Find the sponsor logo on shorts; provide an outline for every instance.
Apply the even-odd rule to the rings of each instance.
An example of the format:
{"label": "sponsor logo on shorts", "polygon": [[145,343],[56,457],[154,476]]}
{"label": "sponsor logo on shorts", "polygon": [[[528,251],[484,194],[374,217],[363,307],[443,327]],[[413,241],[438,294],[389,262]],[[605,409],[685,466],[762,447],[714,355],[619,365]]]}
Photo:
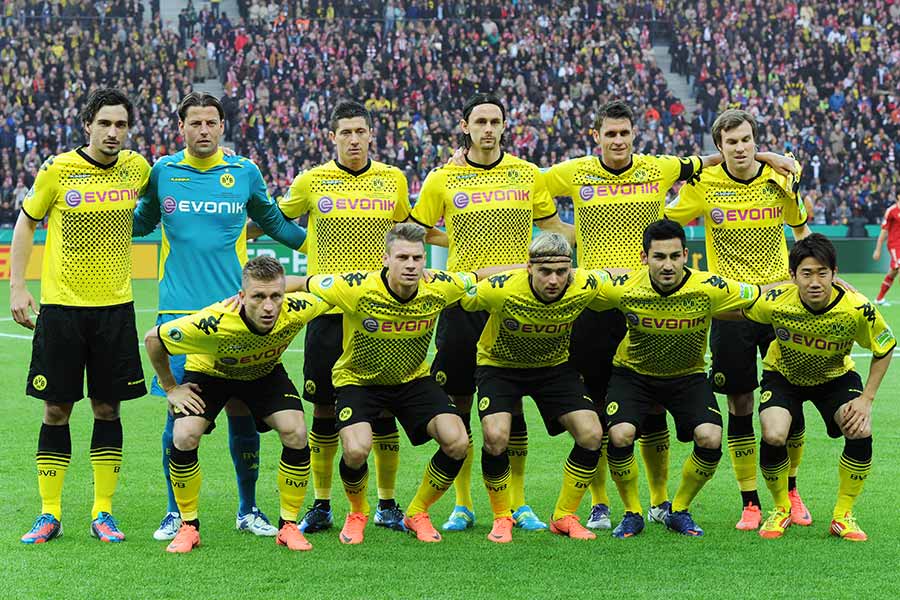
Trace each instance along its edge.
{"label": "sponsor logo on shorts", "polygon": [[443,371],[437,371],[434,376],[437,383],[442,386],[447,383],[447,374]]}
{"label": "sponsor logo on shorts", "polygon": [[183,333],[178,327],[174,327],[169,330],[168,335],[170,339],[177,342],[183,340]]}
{"label": "sponsor logo on shorts", "polygon": [[764,404],[769,401],[772,397],[772,392],[767,390],[762,393],[760,397],[760,404]]}
{"label": "sponsor logo on shorts", "polygon": [[481,398],[479,402],[478,407],[480,411],[484,411],[488,408],[490,404],[490,399],[486,396]]}
{"label": "sponsor logo on shorts", "polygon": [[168,196],[163,199],[162,204],[162,209],[166,214],[170,214],[174,213],[177,208],[177,202],[172,196]]}
{"label": "sponsor logo on shorts", "polygon": [[371,333],[377,332],[379,328],[379,324],[376,319],[369,317],[370,318],[363,319],[361,323],[363,328],[368,332]]}
{"label": "sponsor logo on shorts", "polygon": [[227,188],[232,188],[235,184],[235,177],[226,171],[226,172],[221,175],[219,181],[222,187]]}
{"label": "sponsor logo on shorts", "polygon": [[724,373],[720,372],[716,372],[713,377],[715,385],[721,387],[725,385],[726,377]]}
{"label": "sponsor logo on shorts", "polygon": [[223,357],[219,359],[221,363],[227,365],[234,365],[238,363],[239,359],[235,357]]}
{"label": "sponsor logo on shorts", "polygon": [[630,326],[635,327],[639,324],[640,320],[639,315],[630,312],[625,314],[626,321]]}
{"label": "sponsor logo on shorts", "polygon": [[315,382],[312,380],[307,380],[304,385],[304,387],[305,391],[309,394],[315,394],[317,388]]}
{"label": "sponsor logo on shorts", "polygon": [[351,407],[345,407],[340,411],[339,416],[339,421],[346,421],[351,418],[353,412]]}
{"label": "sponsor logo on shorts", "polygon": [[513,331],[517,331],[519,328],[519,323],[513,319],[509,318],[503,320],[503,323],[506,328]]}
{"label": "sponsor logo on shorts", "polygon": [[618,412],[619,407],[618,403],[614,401],[608,403],[606,410],[607,415],[613,415]]}
{"label": "sponsor logo on shorts", "polygon": [[32,385],[35,389],[39,391],[43,391],[47,386],[47,380],[45,376],[39,374],[34,377],[32,381]]}
{"label": "sponsor logo on shorts", "polygon": [[787,341],[790,337],[790,332],[784,328],[779,327],[775,329],[775,333],[778,338],[783,341]]}

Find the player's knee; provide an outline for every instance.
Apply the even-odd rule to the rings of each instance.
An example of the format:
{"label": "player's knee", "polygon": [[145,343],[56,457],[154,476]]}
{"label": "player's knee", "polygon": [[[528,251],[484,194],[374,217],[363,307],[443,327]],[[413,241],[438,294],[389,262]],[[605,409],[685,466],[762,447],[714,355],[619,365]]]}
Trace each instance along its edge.
{"label": "player's knee", "polygon": [[463,435],[457,435],[448,440],[445,440],[441,445],[442,451],[451,458],[455,460],[461,460],[465,459],[468,449],[468,437],[463,431]]}
{"label": "player's knee", "polygon": [[852,434],[847,431],[842,427],[841,430],[846,440],[860,440],[871,437],[872,433],[871,426],[867,424],[861,428],[857,432]]}
{"label": "player's knee", "polygon": [[703,448],[712,449],[720,448],[722,440],[722,429],[720,426],[707,423],[696,427],[694,431],[694,440],[697,445]]}
{"label": "player's knee", "polygon": [[110,402],[96,401],[92,400],[92,408],[95,419],[102,420],[117,420],[120,416],[120,410],[119,412],[120,402]]}
{"label": "player's knee", "polygon": [[636,433],[636,429],[633,424],[623,423],[615,426],[610,429],[609,434],[610,443],[619,448],[633,445]]}
{"label": "player's knee", "polygon": [[303,449],[307,444],[307,438],[305,428],[298,428],[293,430],[279,431],[280,438],[283,446],[296,449]]}
{"label": "player's knee", "polygon": [[173,445],[180,450],[186,451],[198,448],[202,434],[176,427],[172,434]]}
{"label": "player's knee", "polygon": [[488,453],[492,455],[497,456],[506,451],[509,442],[510,430],[509,426],[501,423],[488,420],[482,422],[483,444]]}
{"label": "player's knee", "polygon": [[786,445],[788,434],[788,428],[771,427],[769,428],[763,427],[762,429],[761,436],[763,441],[770,446],[781,447]]}
{"label": "player's knee", "polygon": [[587,413],[586,417],[578,419],[570,430],[577,445],[583,448],[594,451],[599,449],[601,445],[603,436],[603,430],[598,418],[595,413]]}
{"label": "player's knee", "polygon": [[368,456],[371,450],[371,440],[368,444],[361,440],[347,440],[342,442],[343,452],[342,456],[345,463],[353,468],[357,468],[367,461]]}
{"label": "player's knee", "polygon": [[69,422],[72,406],[68,405],[49,403],[45,403],[43,422],[48,425],[52,425],[56,426],[61,425],[65,425]]}

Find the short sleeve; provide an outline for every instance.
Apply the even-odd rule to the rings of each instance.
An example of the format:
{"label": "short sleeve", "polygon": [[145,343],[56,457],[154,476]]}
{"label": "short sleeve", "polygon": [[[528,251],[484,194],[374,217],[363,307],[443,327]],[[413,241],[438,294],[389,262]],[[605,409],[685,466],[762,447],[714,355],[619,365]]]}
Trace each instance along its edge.
{"label": "short sleeve", "polygon": [[741,282],[707,272],[700,274],[703,279],[700,286],[710,299],[712,314],[751,307],[759,298],[761,291],[758,285]]}
{"label": "short sleeve", "polygon": [[468,289],[466,293],[460,300],[460,305],[464,310],[472,312],[486,310],[490,311],[496,304],[497,289],[492,287],[488,279],[484,279]]}
{"label": "short sleeve", "polygon": [[300,292],[293,292],[285,295],[285,302],[288,308],[288,313],[304,323],[308,323],[316,317],[329,311],[334,306],[319,296],[310,293]]}
{"label": "short sleeve", "polygon": [[404,174],[398,170],[395,175],[396,179],[397,193],[397,200],[392,218],[393,221],[399,223],[404,222],[410,215],[410,203],[409,198],[408,183]]}
{"label": "short sleeve", "polygon": [[557,213],[557,209],[554,201],[548,190],[545,181],[545,175],[540,170],[535,167],[535,178],[533,208],[533,220],[545,219],[551,217]]}
{"label": "short sleeve", "polygon": [[743,309],[742,314],[748,319],[757,323],[768,325],[772,323],[772,312],[775,300],[778,296],[778,292],[774,291],[782,288],[775,288],[767,293],[751,306]]}
{"label": "short sleeve", "polygon": [[423,183],[418,200],[410,213],[413,220],[429,228],[433,227],[444,214],[443,196],[444,186],[444,178],[442,170],[438,168],[430,172]]}
{"label": "short sleeve", "polygon": [[705,198],[704,191],[705,187],[698,182],[691,182],[681,187],[679,194],[676,200],[665,208],[665,217],[675,221],[682,225],[686,225],[698,217],[704,214],[705,210]]}
{"label": "short sleeve", "polygon": [[857,310],[857,330],[856,341],[862,346],[871,350],[876,358],[881,358],[892,352],[896,345],[895,336],[879,311],[864,297],[858,294],[858,300],[853,304]]}
{"label": "short sleeve", "polygon": [[53,157],[46,160],[40,168],[33,184],[22,204],[22,210],[28,217],[35,221],[42,221],[56,201],[59,189],[58,173],[53,167]]}
{"label": "short sleeve", "polygon": [[[318,275],[312,276],[306,281],[309,292],[319,297],[327,303],[340,308],[346,312],[352,312],[355,308],[355,302],[358,295],[358,290],[362,290],[362,283],[370,274],[366,272],[358,272],[339,275]],[[351,286],[348,281],[358,282]]]}
{"label": "short sleeve", "polygon": [[549,194],[552,198],[563,197],[568,197],[571,193],[570,187],[566,177],[566,167],[567,163],[560,163],[553,166],[544,173],[544,178],[546,187]]}
{"label": "short sleeve", "polygon": [[596,294],[587,307],[588,309],[601,312],[617,307],[613,300],[612,280],[608,272],[604,270],[591,270],[588,275],[588,285],[595,285]]}
{"label": "short sleeve", "polygon": [[440,271],[436,270],[431,272],[431,280],[428,282],[431,287],[443,296],[448,304],[461,300],[467,293],[471,289],[476,287],[476,275],[473,273]]}
{"label": "short sleeve", "polygon": [[217,349],[217,341],[215,335],[217,327],[225,312],[208,307],[196,313],[173,320],[158,326],[157,331],[158,337],[168,353],[172,355],[201,354],[214,354]]}
{"label": "short sleeve", "polygon": [[295,178],[287,193],[283,197],[279,204],[279,208],[284,215],[291,219],[297,218],[309,211],[309,179],[308,173],[302,173]]}

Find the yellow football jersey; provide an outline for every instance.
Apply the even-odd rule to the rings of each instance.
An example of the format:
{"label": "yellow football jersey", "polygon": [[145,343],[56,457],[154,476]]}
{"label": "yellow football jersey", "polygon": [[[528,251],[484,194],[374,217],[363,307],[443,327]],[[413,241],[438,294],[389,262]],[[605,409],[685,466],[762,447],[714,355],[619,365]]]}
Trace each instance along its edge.
{"label": "yellow football jersey", "polygon": [[610,304],[624,313],[628,332],[616,351],[613,364],[650,376],[669,378],[704,372],[706,367],[705,358],[712,315],[750,306],[759,298],[760,286],[731,280],[709,272],[685,270],[685,276],[679,287],[663,295],[652,284],[647,266],[624,275],[612,278],[609,284],[604,283],[602,292]]}
{"label": "yellow football jersey", "polygon": [[552,197],[570,197],[574,208],[577,260],[580,267],[589,269],[612,268],[639,268],[644,228],[652,222],[662,218],[667,193],[677,181],[688,179],[703,166],[700,158],[695,156],[684,158],[635,154],[630,166],[621,171],[609,170],[596,155],[575,158],[553,166],[545,175],[548,189]]}
{"label": "yellow football jersey", "polygon": [[131,252],[134,209],[147,184],[151,167],[141,155],[128,150],[121,151],[113,165],[102,165],[93,160],[80,148],[47,159],[41,167],[22,207],[26,215],[37,222],[49,216],[41,279],[41,304],[102,307],[126,303],[132,300],[132,256]]}
{"label": "yellow football jersey", "polygon": [[756,176],[746,181],[733,178],[723,164],[702,171],[699,178],[682,187],[678,200],[666,208],[665,215],[684,225],[699,216],[704,216],[707,269],[725,276],[757,284],[768,284],[788,279],[788,252],[784,229],[785,224],[796,228],[807,222],[807,213],[799,192],[799,175],[785,177],[778,174],[768,165],[762,165]]}
{"label": "yellow football jersey", "polygon": [[395,167],[376,161],[370,161],[369,166],[361,172],[352,172],[333,160],[298,175],[293,182],[288,193],[279,203],[280,210],[291,220],[309,212],[308,235],[301,249],[308,257],[307,271],[309,275],[325,273],[339,273],[360,270],[375,270],[381,267],[385,236],[395,222],[403,222],[409,217],[410,208],[407,181],[402,171]]}
{"label": "yellow football jersey", "polygon": [[431,281],[420,281],[417,293],[408,300],[402,300],[388,288],[385,269],[379,272],[355,272],[338,275],[319,275],[308,279],[309,290],[343,311],[343,352],[334,367],[332,380],[335,387],[350,385],[396,385],[427,376],[429,372],[426,357],[438,315],[444,307],[459,300],[468,288],[475,285],[475,274],[433,271]]}
{"label": "yellow football jersey", "polygon": [[603,288],[602,283],[609,281],[609,274],[604,271],[573,270],[572,281],[559,299],[548,303],[539,298],[533,290],[530,276],[525,268],[495,275],[480,282],[461,299],[461,307],[471,311],[488,311],[490,315],[478,343],[477,364],[509,368],[531,368],[556,366],[568,360],[570,335],[575,321],[585,308],[594,307],[598,310],[610,309],[610,305],[597,298]]}
{"label": "yellow football jersey", "polygon": [[825,309],[815,312],[802,302],[795,284],[786,284],[770,290],[752,307],[743,311],[747,318],[760,323],[773,325],[776,338],[770,346],[763,362],[765,370],[776,371],[795,385],[810,386],[825,383],[842,375],[854,368],[854,362],[850,355],[855,342],[872,351],[875,357],[881,357],[893,351],[897,340],[880,313],[863,295],[835,285],[832,300]]}
{"label": "yellow football jersey", "polygon": [[495,164],[484,166],[450,164],[431,171],[423,183],[419,198],[412,211],[412,219],[427,227],[433,227],[444,216],[449,241],[447,268],[452,271],[474,271],[486,267],[527,262],[527,248],[532,238],[533,221],[556,215],[556,207],[546,188],[543,173],[531,163],[505,153]]}
{"label": "yellow football jersey", "polygon": [[273,328],[268,333],[260,334],[246,318],[242,311],[235,312],[219,303],[214,304],[193,314],[184,316],[160,325],[157,330],[159,338],[168,352],[174,355],[187,355],[186,370],[204,373],[215,377],[245,381],[256,380],[269,374],[281,361],[281,357],[306,323],[333,308],[330,304],[311,294],[297,292],[286,294],[280,314]]}

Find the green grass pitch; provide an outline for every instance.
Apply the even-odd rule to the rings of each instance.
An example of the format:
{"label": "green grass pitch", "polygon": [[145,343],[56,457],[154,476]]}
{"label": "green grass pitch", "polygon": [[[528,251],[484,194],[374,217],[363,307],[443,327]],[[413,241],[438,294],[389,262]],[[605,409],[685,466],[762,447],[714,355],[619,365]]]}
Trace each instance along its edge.
{"label": "green grass pitch", "polygon": [[[92,485],[88,454],[92,419],[87,404],[76,407],[72,420],[73,457],[63,494],[65,537],[44,546],[28,547],[18,541],[40,509],[33,456],[42,410],[41,402],[24,395],[31,335],[8,318],[8,283],[0,286],[0,382],[0,483],[4,509],[0,529],[0,563],[7,574],[0,579],[0,598],[374,598],[573,598],[577,597],[718,598],[839,598],[865,594],[871,598],[898,597],[900,542],[898,498],[900,475],[900,365],[888,374],[874,408],[875,464],[855,513],[871,540],[860,545],[827,536],[837,482],[837,461],[843,442],[829,440],[816,410],[807,404],[807,447],[798,483],[814,518],[812,528],[791,528],[782,540],[768,541],[733,528],[740,511],[740,499],[727,455],[691,509],[708,534],[702,539],[683,538],[652,524],[636,539],[621,541],[602,534],[593,542],[570,541],[547,533],[515,533],[512,545],[498,546],[487,541],[491,515],[477,460],[481,447],[476,425],[476,463],[473,485],[478,523],[472,531],[445,535],[442,544],[424,545],[403,534],[381,530],[370,522],[364,545],[349,548],[338,543],[338,529],[308,536],[315,550],[294,554],[266,539],[235,532],[236,489],[224,426],[203,441],[200,453],[204,477],[201,504],[203,545],[188,556],[171,556],[151,536],[166,508],[160,460],[160,437],[165,411],[163,400],[150,396],[123,404],[124,464],[113,510],[128,538],[124,545],[105,545],[89,536]],[[571,446],[569,437],[548,438],[531,403],[526,412],[530,430],[527,497],[540,516],[547,518],[556,499],[563,461]],[[263,435],[258,503],[273,518],[278,514],[275,478],[279,449],[277,435]],[[403,436],[398,497],[404,507],[413,495],[433,444],[413,450]],[[155,322],[156,283],[135,281],[138,330],[144,332]],[[689,446],[673,442],[669,490],[673,494]],[[303,355],[300,341],[284,356],[288,371],[300,381]],[[846,276],[872,299],[877,292],[880,275]],[[438,527],[454,504],[451,491],[431,511]],[[348,508],[337,476],[334,504],[338,528]],[[614,521],[620,516],[621,506],[611,480],[609,485]],[[900,307],[884,308],[888,322],[900,323]],[[869,362],[859,347],[858,367],[865,377]],[[760,477],[764,511],[771,501]],[[648,501],[642,475],[642,500]],[[145,360],[147,379],[153,372]],[[369,495],[375,497],[373,476]]]}

